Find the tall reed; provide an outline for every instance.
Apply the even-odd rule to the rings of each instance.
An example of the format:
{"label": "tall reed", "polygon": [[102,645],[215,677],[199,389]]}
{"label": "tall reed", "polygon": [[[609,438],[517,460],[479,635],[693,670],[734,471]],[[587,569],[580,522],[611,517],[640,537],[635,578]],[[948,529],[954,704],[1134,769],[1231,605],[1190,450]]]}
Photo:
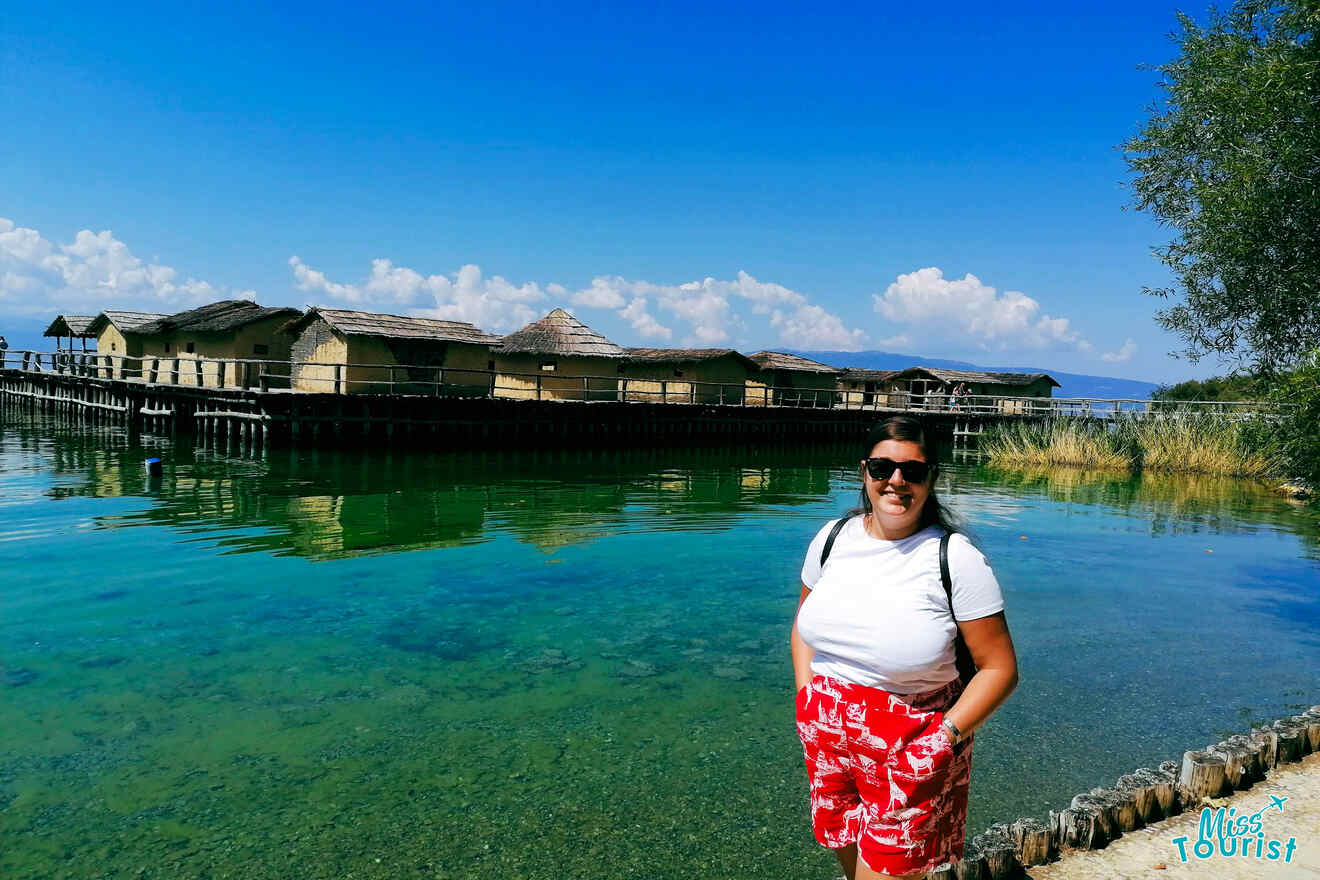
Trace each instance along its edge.
{"label": "tall reed", "polygon": [[1239,425],[1214,414],[1182,412],[1140,420],[1133,420],[1131,429],[1141,453],[1141,468],[1153,471],[1198,473],[1265,478],[1278,472],[1278,464],[1273,457],[1252,449]]}
{"label": "tall reed", "polygon": [[1097,469],[1130,469],[1134,464],[1130,443],[1100,420],[1063,418],[1043,421],[1018,421],[997,425],[988,430],[982,439],[981,448],[987,453],[992,464],[1034,467],[1069,466]]}
{"label": "tall reed", "polygon": [[1065,418],[1040,422],[1013,422],[991,427],[983,437],[981,447],[993,465],[1015,467],[1041,467],[1066,466],[1096,469],[1198,473],[1265,478],[1278,472],[1278,462],[1252,448],[1241,425],[1216,414],[1173,412],[1144,418],[1091,419]]}

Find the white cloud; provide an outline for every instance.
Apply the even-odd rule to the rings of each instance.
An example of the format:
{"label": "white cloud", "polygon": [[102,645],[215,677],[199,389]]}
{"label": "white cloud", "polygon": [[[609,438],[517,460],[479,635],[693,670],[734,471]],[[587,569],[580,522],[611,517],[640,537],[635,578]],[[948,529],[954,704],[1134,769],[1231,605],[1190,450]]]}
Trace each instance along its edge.
{"label": "white cloud", "polygon": [[781,340],[790,346],[798,348],[836,350],[859,350],[863,331],[847,329],[840,318],[815,305],[799,305],[793,312],[785,312],[775,308],[771,315],[771,325],[779,329]]}
{"label": "white cloud", "polygon": [[874,310],[891,322],[918,327],[934,342],[968,341],[983,350],[1070,349],[1089,354],[1094,348],[1080,333],[1072,328],[1068,319],[1043,314],[1036,300],[1019,291],[1005,291],[1001,294],[970,273],[957,280],[945,279],[940,268],[929,267],[898,276],[882,295],[873,296]]}
{"label": "white cloud", "polygon": [[559,285],[550,285],[544,290],[535,283],[516,285],[499,276],[485,278],[478,266],[467,264],[450,276],[440,274],[424,275],[410,268],[397,266],[387,259],[374,259],[366,282],[359,285],[331,281],[324,273],[309,266],[295,255],[289,259],[297,289],[327,296],[359,308],[402,311],[414,316],[465,321],[496,333],[509,332],[539,318],[543,310],[531,306],[547,300],[550,289],[561,296],[567,292]]}
{"label": "white cloud", "polygon": [[625,301],[623,293],[608,284],[609,279],[603,278],[593,279],[592,286],[574,294],[571,299],[571,303],[575,306],[594,308],[619,309],[624,307]]}
{"label": "white cloud", "polygon": [[644,338],[660,338],[668,340],[672,337],[672,330],[660,324],[647,310],[648,300],[644,297],[638,297],[618,312],[620,316],[629,321],[632,327],[640,333]]}
{"label": "white cloud", "polygon": [[352,303],[362,302],[363,294],[353,286],[330,282],[324,274],[307,266],[296,254],[287,261],[293,270],[295,285],[301,291],[324,293],[334,298]]}
{"label": "white cloud", "polygon": [[152,311],[175,312],[221,298],[251,295],[251,291],[235,292],[192,278],[179,279],[175,268],[140,259],[108,229],[97,233],[81,229],[71,242],[57,246],[34,229],[19,227],[10,220],[0,217],[0,304],[19,313],[96,313],[107,308],[139,308]]}
{"label": "white cloud", "polygon": [[782,347],[858,350],[865,337],[862,330],[848,328],[839,317],[814,304],[803,294],[778,284],[762,282],[742,270],[733,280],[723,281],[710,277],[697,281],[668,285],[614,276],[597,276],[589,287],[574,294],[573,305],[617,309],[620,316],[632,322],[632,314],[624,314],[641,298],[654,301],[659,312],[686,326],[682,344],[689,346],[726,346],[735,335],[745,333],[749,328],[748,316],[756,317],[769,337],[772,333]]}
{"label": "white cloud", "polygon": [[1108,352],[1100,355],[1101,360],[1110,363],[1120,363],[1129,361],[1137,351],[1137,345],[1134,340],[1128,338],[1120,349],[1114,352]]}

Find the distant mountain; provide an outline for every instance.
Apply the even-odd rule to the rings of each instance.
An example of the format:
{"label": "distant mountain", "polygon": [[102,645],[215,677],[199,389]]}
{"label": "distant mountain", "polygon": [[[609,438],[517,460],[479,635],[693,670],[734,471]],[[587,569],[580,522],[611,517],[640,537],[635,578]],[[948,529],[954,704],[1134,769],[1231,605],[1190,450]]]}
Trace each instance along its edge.
{"label": "distant mountain", "polygon": [[990,367],[966,362],[877,351],[852,352],[788,350],[792,353],[834,366],[882,370],[899,370],[915,366],[926,366],[935,368],[992,372],[1046,372],[1062,385],[1054,391],[1054,396],[1061,397],[1147,400],[1160,385],[1155,383],[1117,378],[1067,373],[1040,367]]}

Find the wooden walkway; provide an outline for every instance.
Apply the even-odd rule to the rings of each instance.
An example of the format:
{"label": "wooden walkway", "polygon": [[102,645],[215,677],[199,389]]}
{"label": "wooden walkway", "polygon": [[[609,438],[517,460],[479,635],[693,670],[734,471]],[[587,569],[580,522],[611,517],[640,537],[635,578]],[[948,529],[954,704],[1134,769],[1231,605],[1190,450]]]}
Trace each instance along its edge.
{"label": "wooden walkway", "polygon": [[[289,362],[188,358],[138,358],[90,353],[9,351],[0,360],[0,406],[49,414],[75,422],[117,424],[132,431],[192,433],[208,445],[229,449],[289,445],[415,445],[468,448],[527,443],[603,447],[642,445],[722,446],[774,442],[851,442],[880,416],[907,412],[925,417],[958,446],[972,445],[990,424],[1054,418],[1180,417],[1188,413],[1213,412],[1234,418],[1262,411],[1256,404],[1167,405],[1138,400],[1075,398],[964,397],[955,400],[948,395],[878,394],[844,391],[605,377],[581,377],[581,397],[575,400],[571,387],[542,388],[542,376],[463,370],[460,385],[446,383],[443,369],[384,365],[330,365],[325,391],[292,390]],[[344,374],[363,366],[384,377],[367,381],[371,393],[336,393],[347,381]]]}

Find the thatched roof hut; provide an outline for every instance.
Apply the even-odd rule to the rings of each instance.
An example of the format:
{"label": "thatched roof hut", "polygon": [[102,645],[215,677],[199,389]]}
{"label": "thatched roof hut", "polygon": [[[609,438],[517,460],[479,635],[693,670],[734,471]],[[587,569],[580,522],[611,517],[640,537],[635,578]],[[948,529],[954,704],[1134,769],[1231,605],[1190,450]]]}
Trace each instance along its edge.
{"label": "thatched roof hut", "polygon": [[164,314],[121,310],[105,310],[94,317],[88,328],[88,332],[98,337],[107,328],[113,328],[122,334],[139,332],[140,328],[166,317]]}
{"label": "thatched roof hut", "polygon": [[963,402],[956,400],[953,391],[961,384],[973,398],[967,405],[1007,413],[1026,412],[1029,405],[1019,398],[1048,398],[1052,396],[1052,389],[1061,385],[1048,374],[951,370],[918,366],[901,371],[892,378],[896,387],[904,392],[906,399],[900,402],[903,406],[936,407],[961,407]]}
{"label": "thatched roof hut", "polygon": [[643,348],[626,348],[624,350],[629,360],[641,363],[692,364],[717,360],[727,357],[744,364],[750,369],[756,369],[760,366],[752,359],[732,349],[665,349]]}
{"label": "thatched roof hut", "polygon": [[1003,388],[1026,388],[1040,384],[1051,388],[1060,387],[1059,383],[1047,374],[1042,372],[1028,373],[953,370],[925,367],[915,367],[902,371],[894,377],[899,379],[924,375],[936,378],[947,385],[953,386],[960,382],[970,385],[995,386]]}
{"label": "thatched roof hut", "polygon": [[88,329],[96,316],[66,315],[59,315],[44,332],[42,336],[49,337],[94,338],[94,334],[90,333]]}
{"label": "thatched roof hut", "polygon": [[837,379],[837,387],[840,393],[838,404],[845,408],[869,408],[886,406],[890,404],[889,392],[899,390],[899,386],[894,380],[900,371],[892,370],[879,370],[849,367],[845,367],[840,372]]}
{"label": "thatched roof hut", "polygon": [[82,347],[86,351],[86,339],[95,337],[94,333],[89,332],[89,328],[95,316],[67,315],[59,315],[43,333],[43,337],[53,337],[57,339],[56,348],[60,348],[60,340],[67,336],[70,341],[68,348],[72,349],[73,339],[78,338],[83,340]]}
{"label": "thatched roof hut", "polygon": [[626,348],[627,359],[619,365],[621,399],[625,401],[739,404],[743,402],[747,376],[757,374],[759,367],[754,361],[733,349],[678,349]]}
{"label": "thatched roof hut", "polygon": [[388,339],[470,343],[480,345],[494,345],[500,343],[500,338],[487,333],[467,322],[431,319],[361,311],[314,307],[282,328],[284,332],[296,335],[319,318],[332,330],[344,336],[372,337]]}
{"label": "thatched roof hut", "polygon": [[[275,380],[277,387],[287,381],[290,339],[278,329],[301,311],[291,307],[265,307],[248,300],[224,300],[162,317],[140,325],[132,333],[140,343],[144,369],[149,358],[153,364],[162,359],[170,365],[169,380],[178,384],[211,387],[248,387],[259,379],[263,385]],[[197,361],[185,368],[179,361]]]}
{"label": "thatched roof hut", "polygon": [[592,330],[565,310],[557,308],[544,317],[505,337],[492,351],[497,376],[494,391],[497,396],[541,400],[617,400],[618,383],[616,377],[620,363],[627,357],[624,349]]}
{"label": "thatched roof hut", "polygon": [[884,383],[888,382],[898,375],[900,371],[894,370],[878,370],[849,367],[841,368],[839,376],[840,383]]}
{"label": "thatched roof hut", "polygon": [[281,329],[291,337],[292,386],[295,390],[326,393],[427,394],[487,394],[491,384],[490,348],[501,340],[468,323],[330,308],[314,307]]}
{"label": "thatched roof hut", "polygon": [[556,308],[543,318],[526,326],[515,332],[504,337],[502,343],[494,348],[496,354],[523,354],[571,357],[621,358],[626,356],[624,349],[589,328],[564,309]]}
{"label": "thatched roof hut", "polygon": [[96,338],[96,347],[99,358],[103,363],[103,376],[107,378],[125,378],[139,375],[140,363],[136,360],[143,355],[143,337],[140,333],[140,328],[166,316],[161,314],[122,310],[105,310],[95,316],[88,326],[87,331]]}
{"label": "thatched roof hut", "polygon": [[748,380],[747,404],[755,405],[833,406],[839,369],[807,358],[782,352],[760,351],[749,356],[759,366],[758,378]]}
{"label": "thatched roof hut", "polygon": [[256,323],[275,318],[290,318],[301,314],[299,309],[288,307],[263,307],[249,300],[230,300],[215,302],[189,310],[162,317],[138,327],[135,332],[144,335],[160,335],[172,333],[195,334],[230,334]]}

